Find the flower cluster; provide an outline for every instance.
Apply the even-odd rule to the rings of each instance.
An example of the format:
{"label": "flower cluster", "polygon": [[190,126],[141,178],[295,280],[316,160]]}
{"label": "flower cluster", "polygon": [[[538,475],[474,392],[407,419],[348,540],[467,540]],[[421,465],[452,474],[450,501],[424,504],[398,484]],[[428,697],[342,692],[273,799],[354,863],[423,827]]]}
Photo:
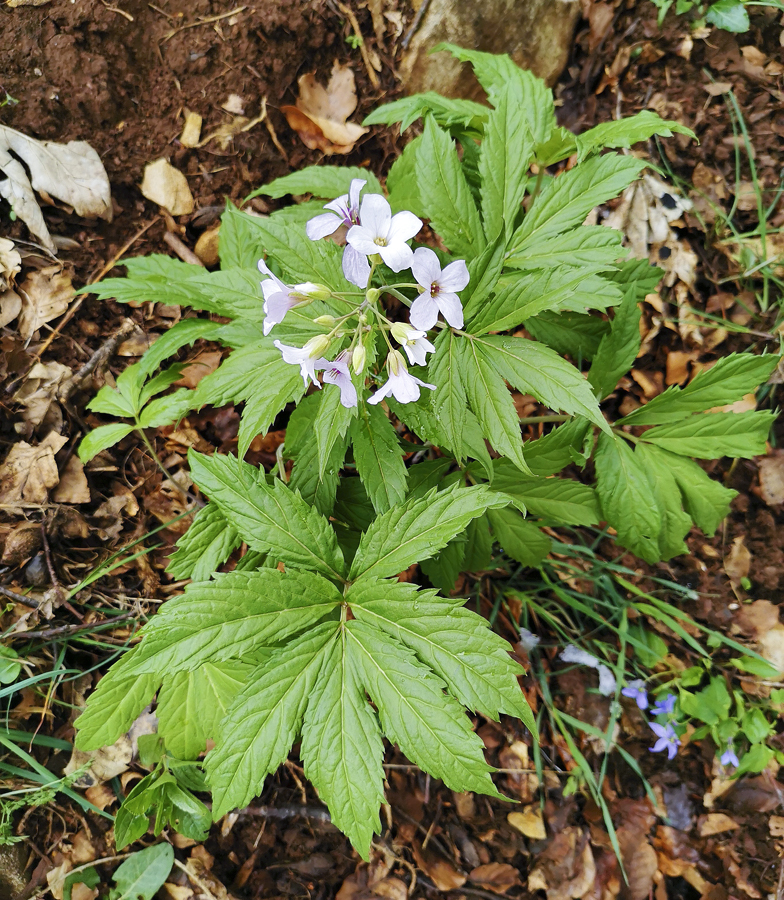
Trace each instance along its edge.
{"label": "flower cluster", "polygon": [[[316,317],[314,323],[331,328],[328,333],[309,339],[302,348],[274,341],[286,363],[299,366],[306,387],[311,383],[320,388],[316,372],[323,372],[323,382],[340,388],[342,405],[350,409],[358,404],[357,383],[351,378],[364,372],[368,349],[379,331],[389,347],[386,359],[387,380],[367,402],[374,404],[391,395],[401,404],[418,400],[421,388],[436,388],[411,374],[402,353],[392,345],[392,338],[406,354],[409,364],[423,366],[435,348],[427,336],[441,314],[447,325],[458,330],[464,325],[463,308],[457,293],[467,287],[470,276],[464,260],[453,261],[442,269],[437,253],[425,246],[412,250],[408,243],[421,229],[423,222],[408,210],[393,215],[388,201],[381,194],[367,194],[359,198],[366,181],[353,179],[348,193],[325,205],[326,212],[311,219],[306,226],[306,236],[315,241],[333,234],[343,225],[347,228],[342,267],[345,278],[362,292],[333,292],[324,286],[308,282],[287,286],[261,259],[257,265],[266,278],[260,283],[264,299],[264,335],[268,335],[290,310],[321,300],[336,300],[346,304],[347,312],[339,317],[328,315]],[[410,324],[389,320],[378,302],[385,293],[410,306]],[[371,286],[374,274],[382,262],[396,274],[410,268],[415,282]],[[330,348],[344,346],[347,338],[351,341],[332,361],[326,355]],[[412,303],[402,292],[407,287],[419,291]]]}

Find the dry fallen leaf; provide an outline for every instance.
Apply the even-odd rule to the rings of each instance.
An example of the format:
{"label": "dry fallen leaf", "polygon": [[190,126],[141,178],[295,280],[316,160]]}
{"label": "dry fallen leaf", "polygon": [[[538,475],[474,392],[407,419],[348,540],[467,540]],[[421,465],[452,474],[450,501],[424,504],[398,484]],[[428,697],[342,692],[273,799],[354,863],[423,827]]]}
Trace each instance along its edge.
{"label": "dry fallen leaf", "polygon": [[173,167],[164,157],[146,165],[141,187],[141,191],[144,197],[162,207],[174,216],[187,215],[193,212],[194,202],[187,180],[182,172]]}
{"label": "dry fallen leaf", "polygon": [[14,402],[23,407],[22,419],[34,427],[41,424],[47,416],[52,404],[56,399],[57,392],[60,386],[71,377],[71,369],[55,361],[44,363],[36,363],[30,371],[25,381],[13,397]]}
{"label": "dry fallen leaf", "polygon": [[245,111],[245,101],[239,94],[232,93],[222,105],[222,109],[231,114],[236,115],[244,115]]}
{"label": "dry fallen leaf", "polygon": [[508,822],[517,830],[525,836],[533,840],[544,840],[546,837],[546,831],[541,810],[538,806],[526,806],[523,811],[509,813],[507,817]]}
{"label": "dry fallen leaf", "polygon": [[185,110],[185,121],[182,133],[180,139],[180,143],[185,147],[190,148],[194,148],[198,146],[200,138],[203,120],[201,115],[193,111]]}
{"label": "dry fallen leaf", "polygon": [[441,855],[427,848],[423,848],[414,840],[412,847],[417,866],[431,879],[439,891],[450,891],[462,887],[467,880],[466,875],[456,869],[452,863]]}
{"label": "dry fallen leaf", "polygon": [[751,603],[740,606],[735,616],[735,623],[744,635],[758,641],[764,635],[776,627],[779,623],[779,607],[768,600],[757,600]]}
{"label": "dry fallen leaf", "polygon": [[[55,252],[56,247],[50,235],[33,191],[61,201],[71,207],[79,216],[111,219],[112,206],[109,180],[98,153],[86,142],[74,141],[64,144],[48,141],[38,141],[6,126],[0,125],[0,169],[7,177],[0,183],[0,195],[8,201],[14,212],[51,252]],[[22,162],[29,168],[29,178]]]}
{"label": "dry fallen leaf", "polygon": [[0,237],[0,290],[7,288],[21,269],[21,256],[15,248],[13,241]]}
{"label": "dry fallen leaf", "polygon": [[58,484],[59,478],[57,466],[54,456],[67,441],[67,438],[51,432],[35,447],[21,440],[12,447],[0,468],[0,494],[5,505],[43,505],[47,500],[49,490]]}
{"label": "dry fallen leaf", "polygon": [[206,267],[210,268],[217,265],[219,261],[219,242],[220,224],[202,233],[195,244],[194,251],[199,258]]}
{"label": "dry fallen leaf", "polygon": [[777,506],[784,503],[784,453],[776,452],[759,461],[759,466],[760,495],[765,503],[770,506]]}
{"label": "dry fallen leaf", "polygon": [[723,833],[740,828],[739,823],[724,813],[708,813],[700,824],[699,833],[701,837],[705,837]]}
{"label": "dry fallen leaf", "polygon": [[743,579],[745,579],[749,574],[751,562],[751,554],[744,542],[744,535],[734,538],[729,554],[724,558],[724,569],[734,589],[739,588]]}
{"label": "dry fallen leaf", "polygon": [[66,464],[60,476],[59,482],[52,494],[52,500],[57,503],[70,504],[76,504],[89,503],[91,498],[89,487],[84,471],[84,466],[78,456],[72,455]]}
{"label": "dry fallen leaf", "polygon": [[25,341],[29,341],[33,335],[41,326],[65,312],[75,294],[70,275],[59,266],[55,265],[30,272],[18,289],[22,302],[22,308],[19,316],[18,327],[20,335]]}
{"label": "dry fallen leaf", "polygon": [[104,810],[118,800],[115,791],[106,785],[95,785],[84,792],[87,800],[99,809]]}
{"label": "dry fallen leaf", "polygon": [[319,84],[314,74],[303,75],[298,79],[299,93],[295,106],[282,106],[281,110],[287,118],[288,123],[298,134],[307,147],[320,150],[326,155],[350,153],[357,141],[368,129],[346,120],[356,109],[357,101],[354,72],[351,68],[342,66],[335,60],[329,82],[326,88]]}
{"label": "dry fallen leaf", "polygon": [[769,820],[769,828],[771,836],[776,837],[784,837],[784,817],[780,816],[772,816]]}
{"label": "dry fallen leaf", "polygon": [[595,884],[596,874],[596,866],[588,837],[577,826],[568,826],[556,834],[544,852],[538,855],[535,867],[528,876],[527,886],[529,891],[546,890],[548,900],[572,900],[584,897]]}
{"label": "dry fallen leaf", "polygon": [[63,900],[64,894],[64,883],[67,875],[73,867],[71,861],[66,859],[59,865],[47,872],[46,879],[54,900]]}
{"label": "dry fallen leaf", "polygon": [[469,875],[469,881],[497,893],[504,893],[520,882],[518,869],[508,864],[494,862],[474,868]]}

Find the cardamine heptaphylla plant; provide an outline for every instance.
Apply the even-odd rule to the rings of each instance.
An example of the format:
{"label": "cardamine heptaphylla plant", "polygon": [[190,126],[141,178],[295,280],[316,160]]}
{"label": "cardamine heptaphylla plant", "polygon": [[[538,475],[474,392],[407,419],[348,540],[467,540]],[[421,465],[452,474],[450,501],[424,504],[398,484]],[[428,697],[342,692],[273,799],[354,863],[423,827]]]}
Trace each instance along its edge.
{"label": "cardamine heptaphylla plant", "polygon": [[[101,297],[177,304],[222,318],[183,318],[93,400],[91,409],[126,420],[100,426],[83,440],[79,455],[86,460],[133,432],[170,423],[205,405],[242,404],[237,456],[190,454],[191,477],[208,498],[170,559],[170,573],[193,583],[159,609],[137,644],[103,678],[77,723],[79,746],[87,750],[114,741],[153,698],[167,755],[193,761],[214,741],[204,763],[215,818],[252,800],[298,740],[306,775],[358,851],[366,858],[384,797],[383,735],[419,766],[454,790],[498,795],[467,711],[486,717],[519,716],[535,735],[535,723],[517,681],[522,670],[484,620],[450,595],[459,574],[489,567],[495,545],[526,566],[538,566],[552,548],[545,526],[609,524],[619,543],[652,563],[686,551],[684,538],[693,523],[711,535],[725,516],[733,495],[691,459],[763,453],[772,412],[714,412],[754,390],[774,370],[777,356],[734,355],[613,423],[599,407],[636,358],[640,345],[638,301],[657,285],[661,272],[643,261],[626,261],[620,232],[583,222],[594,208],[618,196],[646,167],[635,155],[601,151],[688,129],[647,112],[575,135],[556,124],[552,92],[507,57],[445,47],[472,64],[490,105],[424,93],[379,108],[368,124],[424,124],[381,182],[368,170],[327,165],[306,168],[254,191],[272,198],[308,194],[315,198],[261,217],[227,206],[220,228],[220,271],[211,272],[156,255],[126,260],[127,275],[85,288]],[[159,366],[198,338],[218,342],[231,353],[194,388],[167,392],[183,365]],[[252,441],[275,424],[287,430],[279,467],[268,473],[243,461]],[[552,430],[526,443],[508,386],[540,401]],[[596,486],[557,474],[594,460]],[[432,588],[396,578],[417,563]],[[424,220],[436,238],[419,245]],[[218,571],[232,557],[233,571]]]}

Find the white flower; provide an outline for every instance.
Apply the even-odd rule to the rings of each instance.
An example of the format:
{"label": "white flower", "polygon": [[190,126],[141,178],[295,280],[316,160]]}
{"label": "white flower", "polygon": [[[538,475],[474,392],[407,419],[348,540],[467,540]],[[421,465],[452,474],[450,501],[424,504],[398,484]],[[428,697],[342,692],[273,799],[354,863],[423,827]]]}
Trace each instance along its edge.
{"label": "white flower", "polygon": [[326,337],[322,335],[311,339],[301,348],[283,344],[278,340],[274,340],[274,346],[281,351],[282,357],[286,363],[300,366],[300,371],[307,388],[309,381],[321,388],[315,374],[316,369],[323,369],[330,364],[328,360],[320,357],[330,342],[324,343]]}
{"label": "white flower", "polygon": [[586,651],[570,643],[559,655],[561,660],[568,663],[575,663],[597,669],[599,676],[599,692],[605,696],[612,696],[616,690],[616,681],[612,671],[595,657]]}
{"label": "white flower", "polygon": [[[360,192],[366,183],[365,179],[352,179],[348,193],[326,204],[324,208],[331,212],[318,215],[306,223],[306,234],[312,240],[318,240],[334,233],[343,224],[349,229],[360,222],[359,202]],[[365,256],[349,244],[344,249],[342,266],[345,277],[353,284],[361,288],[366,288],[370,272],[370,266]]]}
{"label": "white flower", "polygon": [[413,252],[406,242],[415,236],[422,227],[422,221],[409,211],[402,211],[392,216],[390,205],[384,197],[378,194],[369,194],[363,198],[360,210],[360,224],[352,226],[347,235],[347,243],[365,257],[379,254],[384,262],[395,272],[400,272],[411,264]]}
{"label": "white flower", "polygon": [[403,347],[411,364],[426,365],[426,353],[431,353],[435,351],[434,345],[427,339],[425,331],[419,331],[404,323],[394,323],[391,328],[392,335]]}
{"label": "white flower", "polygon": [[419,247],[413,255],[411,270],[417,282],[424,290],[412,305],[410,312],[410,321],[415,328],[426,331],[435,326],[439,310],[449,325],[455,328],[462,328],[464,322],[462,305],[456,292],[465,288],[471,279],[465,261],[458,260],[449,264],[442,270],[437,256],[430,248]]}
{"label": "white flower", "polygon": [[274,326],[282,322],[287,312],[295,306],[308,299],[308,293],[319,290],[319,286],[309,282],[291,286],[286,285],[271,271],[263,260],[259,260],[258,269],[269,278],[260,283],[264,298],[263,308],[266,315],[263,324],[263,335],[268,335]]}
{"label": "white flower", "polygon": [[523,627],[520,627],[520,638],[519,643],[526,652],[529,653],[540,643],[540,637],[534,634],[529,630]]}
{"label": "white flower", "polygon": [[358,404],[357,392],[350,375],[348,363],[349,357],[348,351],[343,351],[332,363],[328,363],[324,370],[323,379],[325,383],[333,384],[339,387],[341,393],[340,402],[346,409],[355,408]]}
{"label": "white flower", "polygon": [[377,404],[383,399],[391,394],[397,401],[403,404],[416,401],[420,396],[420,386],[434,390],[436,386],[422,381],[409,373],[402,356],[398,351],[390,351],[387,360],[387,366],[389,374],[387,382],[367,401],[372,405]]}

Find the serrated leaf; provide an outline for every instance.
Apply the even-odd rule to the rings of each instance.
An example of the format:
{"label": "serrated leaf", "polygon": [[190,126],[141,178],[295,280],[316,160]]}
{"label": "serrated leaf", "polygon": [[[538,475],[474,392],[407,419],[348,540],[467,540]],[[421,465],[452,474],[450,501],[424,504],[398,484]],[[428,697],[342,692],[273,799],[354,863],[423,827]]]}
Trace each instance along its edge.
{"label": "serrated leaf", "polygon": [[539,568],[552,549],[552,541],[534,522],[528,521],[517,511],[513,509],[490,510],[488,517],[496,540],[506,554],[524,566],[531,568]]}
{"label": "serrated leaf", "polygon": [[516,680],[524,671],[511,657],[509,644],[490,630],[486,619],[464,608],[464,599],[446,600],[432,591],[420,590],[415,584],[363,578],[349,589],[346,598],[356,619],[389,634],[410,649],[446,683],[448,692],[466,707],[498,722],[501,712],[521,719],[536,734],[535,722]]}
{"label": "serrated leaf", "polygon": [[505,460],[497,460],[494,465],[495,475],[491,489],[504,493],[523,505],[529,513],[542,519],[559,524],[590,526],[597,523],[601,517],[597,498],[594,489],[571,479],[561,478],[525,478]]}
{"label": "serrated leaf", "polygon": [[194,670],[177,672],[173,677],[165,677],[158,698],[156,713],[158,720],[158,733],[165,741],[166,749],[178,759],[185,760],[196,759],[205,749],[207,739],[216,737],[219,731],[218,726],[234,698],[245,684],[254,667],[235,658],[222,663],[208,662]]}
{"label": "serrated leaf", "polygon": [[682,456],[710,459],[725,456],[741,458],[751,458],[765,453],[767,439],[776,414],[772,411],[751,411],[743,413],[701,413],[674,424],[655,427],[645,432],[640,439]]}
{"label": "serrated leaf", "polygon": [[145,406],[139,417],[139,425],[143,428],[153,428],[176,423],[193,408],[194,391],[186,388],[181,388],[171,394],[154,399]]}
{"label": "serrated leaf", "polygon": [[325,624],[311,632],[306,638],[291,642],[283,648],[274,652],[269,661],[252,675],[247,685],[235,699],[221,726],[219,738],[213,751],[208,755],[205,767],[213,796],[213,815],[216,820],[232,809],[246,806],[253,797],[260,793],[267,775],[275,770],[286,758],[299,733],[305,710],[332,642],[337,634],[338,623]]}
{"label": "serrated leaf", "polygon": [[169,675],[194,669],[206,662],[216,662],[246,657],[273,642],[279,642],[318,623],[340,604],[342,597],[333,584],[315,573],[291,570],[284,574],[273,568],[262,568],[252,572],[236,572],[216,575],[215,581],[190,584],[183,594],[166,602],[144,629],[144,637],[128,667],[136,674],[157,673]]}
{"label": "serrated leaf", "polygon": [[180,320],[159,337],[155,341],[144,353],[143,357],[137,364],[143,374],[150,375],[158,368],[163,361],[176,353],[184,346],[191,345],[198,339],[204,339],[211,340],[215,339],[221,327],[220,323],[211,321],[207,319],[188,318]]}
{"label": "serrated leaf", "polygon": [[87,293],[96,295],[100,299],[114,299],[120,302],[157,302],[202,308],[200,304],[202,299],[200,292],[191,288],[188,284],[189,278],[203,271],[200,267],[160,254],[149,255],[124,259],[121,264],[126,268],[127,278],[109,278],[82,288],[76,293]]}
{"label": "serrated leaf", "polygon": [[526,215],[522,224],[510,239],[510,255],[514,254],[518,247],[534,241],[541,242],[582,224],[589,212],[595,207],[615,197],[633,182],[645,166],[644,162],[633,157],[616,154],[609,154],[590,159],[570,170],[565,172],[546,184]]}
{"label": "serrated leaf", "polygon": [[286,564],[306,568],[340,580],[345,564],[334,533],[325,519],[276,478],[270,486],[253,478],[254,468],[240,463],[233,457],[205,457],[191,450],[188,454],[192,477],[199,487],[207,493],[231,522],[243,539],[254,549],[269,553]]}
{"label": "serrated leaf", "polygon": [[461,293],[461,301],[463,305],[465,319],[469,320],[485,303],[487,299],[495,289],[503,270],[506,241],[503,233],[499,232],[495,239],[487,245],[481,254],[473,259],[468,261],[467,266],[470,278],[467,286]]}
{"label": "serrated leaf", "polygon": [[126,653],[101,680],[88,699],[86,706],[74,723],[77,733],[74,746],[83,751],[95,750],[112,744],[129,729],[132,723],[154,696],[161,680],[156,674],[135,675],[129,673],[135,649]]}
{"label": "serrated leaf", "polygon": [[596,469],[597,491],[605,520],[616,530],[618,542],[651,564],[660,559],[658,540],[662,525],[661,516],[647,471],[633,451],[623,439],[602,433],[599,437],[594,457]]}
{"label": "serrated leaf", "polygon": [[631,287],[635,290],[637,302],[642,301],[647,294],[655,292],[664,274],[664,270],[650,263],[647,259],[638,260],[633,259],[620,262],[612,270],[606,273],[605,277],[614,283],[620,286],[624,293]]}
{"label": "serrated leaf", "polygon": [[459,703],[443,691],[443,682],[417,661],[413,653],[381,631],[354,619],[345,625],[346,633],[361,681],[377,708],[384,733],[418,766],[433,776],[441,779],[448,788],[458,791],[474,791],[496,797],[500,796],[489,776],[490,768],[484,760],[482,741],[472,730],[468,719]]}
{"label": "serrated leaf", "polygon": [[447,595],[453,591],[460,573],[466,570],[465,561],[467,540],[465,536],[459,535],[453,539],[435,556],[421,562],[420,567],[432,584]]}
{"label": "serrated leaf", "polygon": [[493,552],[493,542],[490,529],[489,514],[485,513],[471,521],[466,528],[465,537],[464,571],[481,573],[488,569],[491,564]]}
{"label": "serrated leaf", "polygon": [[364,179],[367,183],[364,188],[365,192],[382,193],[382,188],[374,173],[365,168],[330,165],[307,166],[298,171],[276,179],[252,192],[245,200],[261,195],[276,199],[290,194],[294,195],[311,194],[316,197],[332,200],[348,192],[352,179]]}
{"label": "serrated leaf", "polygon": [[402,154],[395,160],[389,170],[386,181],[389,202],[393,213],[407,210],[412,212],[419,217],[425,216],[420,204],[420,199],[416,176],[416,157],[422,136],[418,136],[406,144]]}
{"label": "serrated leaf", "polygon": [[721,483],[709,477],[705,471],[694,461],[668,452],[658,447],[650,447],[661,459],[675,478],[683,500],[684,507],[695,523],[706,535],[713,536],[721,523],[729,513],[731,501],[737,496],[737,491],[725,488]]}
{"label": "serrated leaf", "polygon": [[432,492],[419,500],[410,500],[377,517],[363,535],[351,568],[350,580],[355,580],[361,576],[384,577],[398,574],[412,564],[428,558],[464,529],[470,520],[482,514],[489,507],[502,506],[507,502],[482,486],[464,487],[458,484],[439,493]]}
{"label": "serrated leaf", "polygon": [[674,385],[620,421],[622,424],[645,425],[669,424],[695,413],[734,403],[756,389],[758,385],[767,381],[781,358],[775,355],[757,356],[745,353],[727,355],[709,369],[701,371],[684,388]]}
{"label": "serrated leaf", "polygon": [[478,420],[483,432],[496,451],[510,458],[523,473],[531,473],[524,457],[519,417],[504,381],[493,364],[487,360],[475,341],[471,341],[463,353],[464,368],[461,374],[471,408]]}
{"label": "serrated leaf", "polygon": [[433,91],[415,94],[383,105],[376,109],[365,118],[363,125],[383,124],[388,125],[399,123],[401,134],[418,119],[430,114],[441,127],[448,128],[459,126],[480,133],[490,110],[484,106],[472,100],[447,98]]}
{"label": "serrated leaf", "polygon": [[89,410],[125,418],[134,417],[138,409],[138,392],[132,397],[126,396],[108,385],[104,385],[97,393],[87,406]]}
{"label": "serrated leaf", "polygon": [[166,881],[174,863],[174,853],[170,844],[164,842],[134,853],[117,868],[112,877],[117,887],[110,891],[110,900],[150,900]]}
{"label": "serrated leaf", "polygon": [[334,388],[330,389],[326,388],[319,392],[318,410],[313,421],[313,433],[310,438],[315,434],[318,457],[318,477],[322,478],[330,461],[333,449],[336,443],[344,438],[349,427],[357,412],[357,408],[345,408],[341,402],[341,392]]}
{"label": "serrated leaf", "polygon": [[610,322],[595,316],[566,312],[557,313],[545,312],[526,320],[525,325],[526,331],[536,340],[546,345],[560,354],[570,356],[577,362],[584,359],[592,359],[596,354],[602,339],[610,331]]}
{"label": "serrated leaf", "polygon": [[256,373],[255,389],[246,402],[242,413],[238,437],[238,454],[240,458],[244,457],[255,437],[259,435],[266,435],[276,417],[289,402],[296,402],[303,396],[305,388],[297,367],[286,364],[281,357],[278,361],[270,364],[265,371]]}
{"label": "serrated leaf", "polygon": [[476,348],[475,352],[483,355],[495,368],[500,376],[520,392],[531,394],[548,407],[583,416],[608,433],[609,427],[601,413],[587,381],[577,369],[552,350],[536,342],[514,337],[489,336],[474,338],[472,342]]}
{"label": "serrated leaf", "polygon": [[486,124],[479,162],[479,173],[481,182],[482,212],[485,234],[491,241],[502,232],[511,233],[521,206],[527,182],[526,174],[532,159],[534,142],[528,123],[521,113],[521,94],[519,82],[515,80],[508,82],[499,90],[494,102],[496,108],[490,115]]}
{"label": "serrated leaf", "polygon": [[535,239],[523,241],[506,260],[506,265],[528,271],[539,269],[548,269],[563,265],[572,266],[583,265],[595,268],[598,264],[608,269],[623,255],[622,234],[617,230],[600,225],[588,226],[583,225],[543,240]]}
{"label": "serrated leaf", "polygon": [[217,568],[227,561],[232,552],[240,546],[241,540],[237,532],[229,523],[216,504],[209,503],[196,513],[186,533],[178,540],[176,551],[170,556],[167,571],[176,579],[190,578],[195,581],[206,581]]}
{"label": "serrated leaf", "polygon": [[82,463],[90,462],[98,453],[115,445],[134,430],[134,426],[123,423],[113,423],[96,428],[88,433],[79,444],[78,455]]}
{"label": "serrated leaf", "polygon": [[691,529],[691,517],[683,510],[681,497],[676,480],[665,458],[659,454],[658,449],[640,442],[636,445],[634,453],[643,468],[648,472],[654,495],[661,517],[661,528],[658,539],[660,558],[666,560],[689,551],[684,539]]}
{"label": "serrated leaf", "polygon": [[436,386],[431,398],[431,407],[435,416],[446,435],[449,446],[454,448],[457,461],[461,462],[463,458],[463,433],[466,417],[467,397],[460,370],[462,363],[461,343],[465,340],[458,336],[450,329],[444,329],[437,337],[435,343],[435,352],[429,362],[429,374]]}
{"label": "serrated leaf", "polygon": [[589,429],[589,423],[583,418],[575,418],[537,439],[524,444],[526,459],[533,473],[538,476],[549,476],[557,473],[570,464],[579,461],[583,444]]}
{"label": "serrated leaf", "polygon": [[300,753],[306,776],[316,788],[322,801],[328,806],[333,824],[346,834],[363,859],[368,860],[373,835],[381,831],[379,808],[385,801],[383,786],[384,776],[382,765],[384,750],[379,724],[366,698],[344,629],[342,628],[324,660],[322,672],[310,698],[305,712]]}
{"label": "serrated leaf", "polygon": [[455,254],[469,260],[480,254],[486,245],[479,214],[462,170],[453,141],[435,122],[432,117],[428,117],[416,157],[416,174],[422,210],[449,249]]}
{"label": "serrated leaf", "polygon": [[404,501],[407,491],[407,471],[403,458],[403,451],[396,431],[382,408],[362,403],[358,417],[351,423],[350,436],[358,473],[376,512],[381,513]]}
{"label": "serrated leaf", "polygon": [[669,138],[675,133],[684,134],[696,140],[695,132],[676,121],[665,121],[657,114],[650,110],[643,110],[632,116],[613,121],[602,123],[580,134],[575,137],[579,163],[592,153],[609,148],[628,148],[655,135]]}
{"label": "serrated leaf", "polygon": [[610,332],[603,337],[588,374],[588,379],[600,400],[604,399],[616,388],[619,378],[630,369],[639,352],[641,344],[641,337],[639,325],[642,313],[633,290],[628,290],[622,302],[616,309]]}
{"label": "serrated leaf", "polygon": [[750,27],[749,13],[741,0],[719,0],[711,5],[706,14],[706,21],[726,31],[734,33],[746,33]]}

